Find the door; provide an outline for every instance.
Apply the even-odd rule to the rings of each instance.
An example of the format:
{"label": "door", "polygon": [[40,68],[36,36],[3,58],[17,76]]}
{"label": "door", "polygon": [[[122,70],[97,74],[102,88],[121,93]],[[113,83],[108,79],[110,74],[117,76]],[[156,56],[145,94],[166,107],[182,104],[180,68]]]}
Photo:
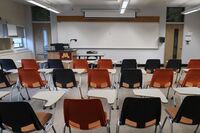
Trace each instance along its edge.
{"label": "door", "polygon": [[166,34],[165,51],[165,63],[170,59],[181,59],[182,51],[183,35],[183,29],[184,25],[182,24],[167,24],[166,27]]}
{"label": "door", "polygon": [[42,60],[47,59],[47,51],[49,46],[51,42],[51,32],[50,23],[33,23],[33,30],[34,42],[35,52],[35,56],[37,60]]}

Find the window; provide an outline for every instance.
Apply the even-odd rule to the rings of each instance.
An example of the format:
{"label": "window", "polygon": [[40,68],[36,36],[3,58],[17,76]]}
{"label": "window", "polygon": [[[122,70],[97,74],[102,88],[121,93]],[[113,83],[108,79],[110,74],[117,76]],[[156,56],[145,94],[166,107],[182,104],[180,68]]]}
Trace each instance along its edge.
{"label": "window", "polygon": [[183,7],[167,7],[167,22],[184,22],[184,15],[181,13],[186,9]]}
{"label": "window", "polygon": [[25,38],[18,37],[14,37],[16,38],[13,38],[13,44],[14,48],[23,48],[24,46]]}
{"label": "window", "polygon": [[44,29],[43,31],[43,35],[44,45],[44,53],[47,53],[49,41],[48,43],[48,31]]}
{"label": "window", "polygon": [[16,27],[17,29],[17,36],[19,37],[13,37],[13,44],[14,48],[23,48],[26,40],[25,35],[25,31],[24,27],[20,27],[18,26]]}

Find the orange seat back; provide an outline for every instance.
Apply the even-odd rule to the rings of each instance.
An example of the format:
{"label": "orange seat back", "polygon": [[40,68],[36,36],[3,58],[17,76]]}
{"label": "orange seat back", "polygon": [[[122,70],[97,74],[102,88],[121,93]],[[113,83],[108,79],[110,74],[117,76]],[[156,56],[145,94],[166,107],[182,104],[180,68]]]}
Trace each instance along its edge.
{"label": "orange seat back", "polygon": [[35,59],[23,59],[21,60],[22,68],[25,69],[34,69],[38,70],[39,68],[39,67]]}
{"label": "orange seat back", "polygon": [[200,85],[200,69],[190,69],[186,74],[186,75],[181,86],[184,87],[199,87]]}
{"label": "orange seat back", "polygon": [[112,60],[110,59],[100,59],[99,61],[98,59],[97,68],[106,69],[112,69],[113,67]]}
{"label": "orange seat back", "polygon": [[40,76],[38,71],[34,69],[26,69],[20,68],[19,70],[18,68],[19,75],[19,79],[22,86],[28,88],[37,88],[44,87],[45,85],[42,80]]}
{"label": "orange seat back", "polygon": [[77,129],[87,130],[101,127],[102,126],[106,126],[106,115],[105,115],[101,101],[98,99],[86,99],[82,100],[74,99],[65,99],[64,102],[64,117],[65,123],[68,127],[79,128]]}
{"label": "orange seat back", "polygon": [[108,70],[106,69],[89,69],[88,74],[88,87],[97,88],[104,88],[111,87],[111,84]]}
{"label": "orange seat back", "polygon": [[156,69],[153,74],[150,85],[150,87],[161,88],[168,88],[172,86],[173,80],[173,70],[171,69]]}
{"label": "orange seat back", "polygon": [[73,63],[73,68],[81,69],[85,69],[87,72],[89,68],[88,63],[86,59],[76,59],[78,60],[74,60]]}
{"label": "orange seat back", "polygon": [[200,68],[200,59],[191,59],[188,64],[187,68],[191,69],[192,68]]}

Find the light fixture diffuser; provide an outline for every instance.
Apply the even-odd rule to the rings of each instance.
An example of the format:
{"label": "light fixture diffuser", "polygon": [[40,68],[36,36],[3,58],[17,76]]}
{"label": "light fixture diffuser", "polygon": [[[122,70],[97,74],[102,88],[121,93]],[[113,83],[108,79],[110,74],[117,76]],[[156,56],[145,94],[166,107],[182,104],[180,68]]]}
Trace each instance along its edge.
{"label": "light fixture diffuser", "polygon": [[28,2],[35,5],[50,11],[55,13],[57,14],[61,13],[53,7],[45,3],[43,3],[33,0],[27,0],[27,2]]}
{"label": "light fixture diffuser", "polygon": [[199,6],[185,10],[185,11],[181,13],[185,15],[192,13],[199,11],[200,11],[200,4]]}
{"label": "light fixture diffuser", "polygon": [[124,14],[128,5],[130,0],[123,0],[120,12],[120,14]]}

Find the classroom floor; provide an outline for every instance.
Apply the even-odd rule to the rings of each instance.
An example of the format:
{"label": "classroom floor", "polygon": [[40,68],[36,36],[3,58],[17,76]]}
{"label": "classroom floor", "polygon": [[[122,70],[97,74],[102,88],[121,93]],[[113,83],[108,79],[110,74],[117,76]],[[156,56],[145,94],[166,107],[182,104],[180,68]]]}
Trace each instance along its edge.
{"label": "classroom floor", "polygon": [[[52,110],[49,109],[43,110],[43,102],[41,101],[35,100],[27,101],[31,104],[35,111],[42,111],[55,113],[54,116],[54,123],[57,133],[62,133],[63,131],[64,124],[63,111],[63,100],[66,99],[73,99],[80,98],[79,90],[77,88],[67,91],[67,92],[61,100],[57,103],[56,107]],[[116,127],[117,121],[119,117],[124,98],[127,97],[134,97],[132,90],[125,89],[121,89],[119,92],[120,104],[120,109],[118,110],[112,110],[111,123],[111,133],[115,133],[116,131]],[[125,126],[121,126],[120,131],[122,133],[153,133],[155,128],[154,127],[150,127],[145,129],[138,129],[132,128]],[[195,131],[196,126],[190,126],[178,124],[174,124],[174,133],[190,133]],[[72,129],[72,133],[81,133],[79,132],[88,133],[106,133],[106,128],[102,128],[98,129],[89,131],[81,131],[76,129]],[[87,98],[86,94],[87,90],[87,74],[82,75],[82,91],[85,98]],[[164,111],[166,107],[173,105],[173,100],[169,99],[169,103],[167,104],[162,104],[162,112],[161,121],[162,123],[166,115],[165,111]],[[170,133],[170,128],[168,120],[163,130],[163,133]],[[104,111],[108,112],[108,105],[105,99],[101,99],[104,107]],[[37,91],[41,91],[38,89],[29,89],[30,94],[32,95],[36,93]],[[16,89],[13,93],[13,101],[17,101],[17,92]],[[147,76],[144,76],[144,83],[145,83],[151,79],[151,75]],[[2,99],[4,101],[8,101],[9,97],[8,96]],[[23,95],[26,96],[25,90],[23,90]],[[170,96],[172,96],[173,91],[170,91]],[[49,133],[53,133],[52,129],[51,131],[50,129]],[[163,90],[164,93],[166,94],[167,91]],[[177,97],[177,100],[179,100],[179,97]],[[68,130],[66,130],[66,133],[68,133]],[[200,128],[198,132],[200,133]],[[3,133],[7,133],[9,132],[5,132]]]}

